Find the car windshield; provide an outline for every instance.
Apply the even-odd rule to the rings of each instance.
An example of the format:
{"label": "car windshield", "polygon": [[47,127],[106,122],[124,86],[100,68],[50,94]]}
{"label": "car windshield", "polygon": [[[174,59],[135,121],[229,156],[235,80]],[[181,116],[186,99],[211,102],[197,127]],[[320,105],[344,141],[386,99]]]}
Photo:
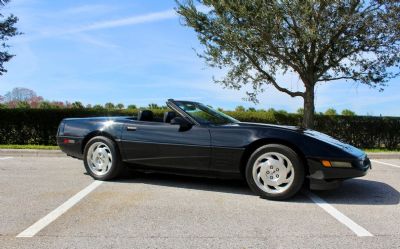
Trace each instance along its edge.
{"label": "car windshield", "polygon": [[207,106],[200,103],[184,101],[175,101],[174,103],[180,108],[188,114],[194,119],[201,124],[209,124],[220,125],[239,122],[239,121],[219,111],[215,110],[210,107]]}

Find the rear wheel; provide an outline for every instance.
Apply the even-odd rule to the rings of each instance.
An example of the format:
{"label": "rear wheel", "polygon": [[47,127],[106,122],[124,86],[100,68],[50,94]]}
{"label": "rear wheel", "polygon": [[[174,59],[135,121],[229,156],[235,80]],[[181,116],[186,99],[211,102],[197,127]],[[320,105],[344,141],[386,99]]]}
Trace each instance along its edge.
{"label": "rear wheel", "polygon": [[98,136],[89,140],[85,147],[84,154],[84,163],[87,173],[91,175],[94,179],[99,180],[109,180],[117,177],[122,170],[123,166],[121,162],[120,156],[115,142],[108,138],[102,136]]}
{"label": "rear wheel", "polygon": [[290,148],[286,146],[278,144],[270,144],[261,147],[254,151],[247,162],[246,171],[246,179],[251,189],[261,197],[273,200],[283,200],[291,197],[299,191],[304,181],[304,165],[296,153]]}

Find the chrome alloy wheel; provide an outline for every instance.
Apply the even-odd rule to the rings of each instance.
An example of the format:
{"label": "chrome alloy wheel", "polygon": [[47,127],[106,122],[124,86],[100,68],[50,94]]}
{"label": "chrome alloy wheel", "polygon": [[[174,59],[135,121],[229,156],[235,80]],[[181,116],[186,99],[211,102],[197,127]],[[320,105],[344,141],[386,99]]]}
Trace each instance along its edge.
{"label": "chrome alloy wheel", "polygon": [[89,147],[86,160],[89,167],[91,171],[95,174],[100,176],[103,175],[107,174],[111,168],[112,164],[112,154],[109,147],[104,143],[102,142],[95,142]]}
{"label": "chrome alloy wheel", "polygon": [[280,153],[274,152],[268,152],[258,157],[253,166],[252,172],[253,178],[257,186],[262,190],[268,193],[274,194],[283,192],[289,188],[292,184],[294,179],[294,174],[295,174],[293,166],[291,162],[287,157]]}

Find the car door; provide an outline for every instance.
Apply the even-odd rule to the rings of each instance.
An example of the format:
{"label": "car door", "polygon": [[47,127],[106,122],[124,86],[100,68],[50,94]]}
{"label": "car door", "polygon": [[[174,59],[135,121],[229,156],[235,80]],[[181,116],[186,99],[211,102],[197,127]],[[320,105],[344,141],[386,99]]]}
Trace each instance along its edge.
{"label": "car door", "polygon": [[130,121],[124,125],[121,137],[121,145],[124,161],[144,165],[160,167],[165,167],[187,169],[209,169],[211,151],[210,146],[210,133],[208,128],[196,125],[185,131],[180,131],[179,125],[173,125],[168,123],[137,121]]}

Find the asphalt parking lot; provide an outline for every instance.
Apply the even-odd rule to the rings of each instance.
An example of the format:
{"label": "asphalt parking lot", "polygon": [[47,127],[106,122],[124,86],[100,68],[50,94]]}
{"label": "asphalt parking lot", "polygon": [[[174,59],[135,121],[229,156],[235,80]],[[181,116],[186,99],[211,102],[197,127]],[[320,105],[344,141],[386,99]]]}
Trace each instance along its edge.
{"label": "asphalt parking lot", "polygon": [[207,248],[325,248],[352,247],[375,248],[400,248],[400,160],[378,159],[373,162],[373,169],[366,177],[349,180],[336,190],[310,193],[305,190],[290,201],[280,202],[264,200],[254,195],[244,182],[154,174],[136,174],[129,172],[117,181],[109,182],[95,182],[86,174],[81,161],[64,157],[0,157],[0,248]]}

